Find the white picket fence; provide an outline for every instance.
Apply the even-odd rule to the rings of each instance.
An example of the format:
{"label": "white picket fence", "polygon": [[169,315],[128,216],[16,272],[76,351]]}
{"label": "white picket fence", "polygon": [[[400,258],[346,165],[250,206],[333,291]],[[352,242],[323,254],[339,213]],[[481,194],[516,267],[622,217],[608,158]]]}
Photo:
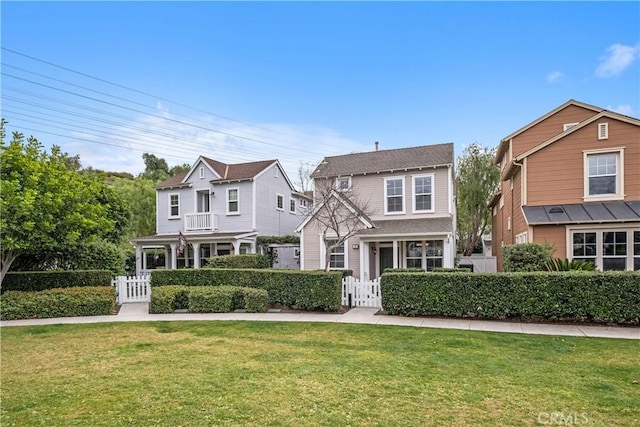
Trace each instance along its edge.
{"label": "white picket fence", "polygon": [[369,307],[380,308],[382,307],[380,286],[380,278],[372,280],[362,281],[350,276],[342,279],[342,305],[353,307]]}
{"label": "white picket fence", "polygon": [[138,276],[119,276],[112,280],[112,285],[116,287],[117,303],[120,304],[132,302],[150,302],[151,291],[150,282],[150,274]]}

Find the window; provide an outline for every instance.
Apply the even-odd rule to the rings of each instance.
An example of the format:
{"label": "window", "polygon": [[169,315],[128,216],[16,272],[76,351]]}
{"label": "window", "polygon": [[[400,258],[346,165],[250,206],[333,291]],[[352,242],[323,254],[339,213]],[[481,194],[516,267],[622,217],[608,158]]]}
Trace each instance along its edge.
{"label": "window", "polygon": [[339,191],[345,191],[350,189],[351,187],[351,177],[338,177],[340,178],[336,178],[336,189]]}
{"label": "window", "polygon": [[406,241],[406,252],[405,259],[407,268],[420,268],[428,271],[432,271],[436,268],[441,268],[443,265],[443,250],[444,244],[442,240],[430,240],[426,241]]}
{"label": "window", "polygon": [[197,204],[197,208],[196,212],[201,213],[206,213],[210,212],[210,193],[208,189],[203,191],[196,191]]}
{"label": "window", "polygon": [[627,231],[608,231],[603,233],[602,256],[602,270],[626,270],[627,246]]}
{"label": "window", "polygon": [[640,230],[636,229],[619,229],[581,230],[574,230],[570,233],[572,245],[569,254],[572,259],[584,260],[592,263],[600,270],[606,271],[611,270],[640,270]]}
{"label": "window", "polygon": [[608,123],[599,123],[598,126],[598,139],[601,140],[608,139]]}
{"label": "window", "polygon": [[385,178],[385,214],[400,214],[404,213],[404,177],[400,178]]}
{"label": "window", "polygon": [[290,199],[290,213],[296,214],[296,203],[295,199]]}
{"label": "window", "polygon": [[[331,249],[330,253],[329,268],[332,269],[345,269],[345,241],[341,244]],[[330,239],[326,241],[328,245],[331,246],[337,243],[338,239]]]}
{"label": "window", "polygon": [[515,239],[515,243],[518,244],[528,243],[527,242],[527,232],[523,232],[516,235]]}
{"label": "window", "polygon": [[576,122],[574,123],[569,123],[563,124],[563,131],[566,131],[579,124],[580,123]]}
{"label": "window", "polygon": [[602,198],[608,199],[615,198],[622,198],[623,190],[623,160],[623,149],[615,151],[605,151],[585,152],[585,198]]}
{"label": "window", "polygon": [[634,231],[633,234],[633,270],[637,271],[640,270],[640,231]]}
{"label": "window", "polygon": [[573,232],[573,244],[572,248],[573,254],[573,259],[577,259],[587,261],[596,264],[597,249],[596,236],[596,232]]}
{"label": "window", "polygon": [[199,175],[200,179],[204,179],[205,175],[205,172],[204,167],[200,167],[199,170]]}
{"label": "window", "polygon": [[413,176],[414,189],[413,212],[433,212],[434,209],[433,204],[433,189],[434,175],[426,175],[424,176]]}
{"label": "window", "polygon": [[422,266],[423,242],[412,241],[408,241],[406,244],[407,253],[406,254],[406,268],[423,268]]}
{"label": "window", "polygon": [[277,194],[276,197],[276,208],[279,210],[284,210],[284,195],[280,194]]}
{"label": "window", "polygon": [[302,198],[301,199],[300,197],[299,202],[300,207],[307,207],[308,204],[306,199]]}
{"label": "window", "polygon": [[175,218],[180,216],[179,203],[179,194],[173,194],[169,195],[169,217],[171,218]]}
{"label": "window", "polygon": [[239,188],[228,188],[227,191],[227,215],[236,214],[240,214],[239,207]]}

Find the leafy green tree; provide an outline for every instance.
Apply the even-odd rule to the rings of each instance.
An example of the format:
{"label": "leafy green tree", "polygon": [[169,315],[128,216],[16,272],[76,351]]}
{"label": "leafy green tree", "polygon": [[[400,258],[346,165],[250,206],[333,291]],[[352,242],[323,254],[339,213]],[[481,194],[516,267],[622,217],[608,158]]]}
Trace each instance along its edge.
{"label": "leafy green tree", "polygon": [[488,149],[475,143],[467,147],[457,161],[456,181],[457,203],[457,229],[458,245],[465,257],[471,254],[483,235],[490,231],[491,221],[491,211],[487,204],[498,188],[500,173],[493,163],[495,155],[495,149]]}
{"label": "leafy green tree", "polygon": [[182,172],[187,172],[191,169],[191,165],[190,165],[186,163],[180,165],[176,165],[170,168],[169,173],[170,176],[174,176]]}
{"label": "leafy green tree", "polygon": [[157,182],[164,180],[169,176],[169,168],[167,163],[165,159],[161,158],[149,153],[144,153],[142,155],[145,165],[145,171],[141,175],[141,177]]}
{"label": "leafy green tree", "polygon": [[126,236],[129,239],[142,236],[147,236],[155,233],[156,219],[156,194],[154,186],[154,181],[140,177],[133,179],[114,179],[112,186],[113,190],[117,193],[126,205],[127,209],[131,214],[131,221]]}
{"label": "leafy green tree", "polygon": [[5,143],[5,119],[0,123],[0,166],[1,170],[0,207],[1,252],[0,284],[15,260],[22,255],[42,250],[75,245],[108,236],[116,230],[116,221],[108,216],[119,210],[109,205],[109,198],[103,182],[84,176],[75,170],[69,168],[69,157],[55,145],[48,154],[40,142],[34,137],[25,138],[23,134],[14,131],[11,142]]}

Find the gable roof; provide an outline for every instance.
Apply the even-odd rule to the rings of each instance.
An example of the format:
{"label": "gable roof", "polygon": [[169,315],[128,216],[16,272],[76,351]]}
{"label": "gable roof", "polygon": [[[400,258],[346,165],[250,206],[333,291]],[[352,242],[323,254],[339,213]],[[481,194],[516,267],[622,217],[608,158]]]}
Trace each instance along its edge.
{"label": "gable roof", "polygon": [[508,146],[508,141],[545,120],[560,111],[571,105],[577,106],[585,109],[592,110],[595,114],[604,110],[602,108],[595,106],[571,99],[566,102],[526,125],[507,136],[501,139],[496,154],[496,159],[499,161],[503,156]]}
{"label": "gable roof", "polygon": [[315,205],[313,209],[296,229],[295,232],[301,232],[304,227],[314,218],[319,210],[326,204],[329,199],[334,198],[343,204],[348,210],[357,215],[361,223],[367,228],[374,228],[375,226],[372,220],[346,196],[336,190],[332,190],[326,198],[319,203]]}
{"label": "gable roof", "polygon": [[335,156],[325,157],[311,175],[312,178],[358,175],[408,169],[418,169],[424,167],[444,166],[454,163],[454,155],[453,142],[440,144],[357,153]]}

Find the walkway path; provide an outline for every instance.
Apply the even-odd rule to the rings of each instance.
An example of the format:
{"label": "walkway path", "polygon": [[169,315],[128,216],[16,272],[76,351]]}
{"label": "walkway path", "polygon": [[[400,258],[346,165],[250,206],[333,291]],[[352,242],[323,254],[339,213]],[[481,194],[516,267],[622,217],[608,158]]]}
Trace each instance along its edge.
{"label": "walkway path", "polygon": [[547,335],[634,339],[640,340],[640,328],[632,327],[617,327],[547,324],[477,320],[465,319],[421,318],[381,315],[376,315],[378,308],[354,308],[343,314],[310,312],[290,313],[214,313],[198,314],[192,313],[148,314],[148,303],[128,303],[123,305],[117,315],[62,318],[1,321],[0,327],[13,326],[63,324],[114,322],[141,321],[204,320],[282,321],[299,322],[323,322],[389,325],[467,330]]}

